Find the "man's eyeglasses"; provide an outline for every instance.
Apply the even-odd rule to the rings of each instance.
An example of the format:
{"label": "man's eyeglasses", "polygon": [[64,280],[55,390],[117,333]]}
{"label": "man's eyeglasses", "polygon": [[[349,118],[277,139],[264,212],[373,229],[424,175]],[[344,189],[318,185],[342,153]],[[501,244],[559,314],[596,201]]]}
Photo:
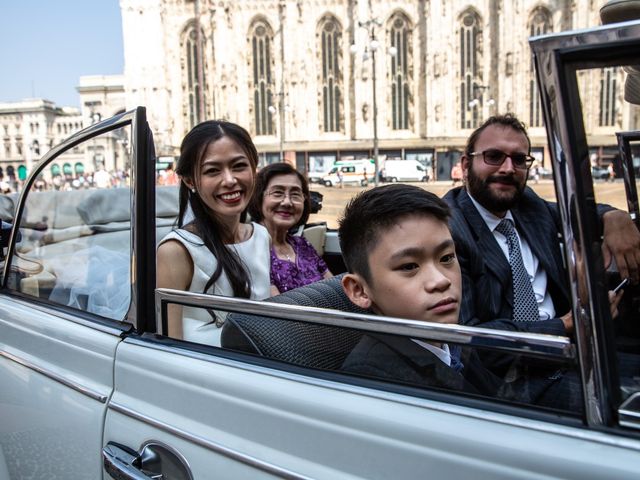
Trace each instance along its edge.
{"label": "man's eyeglasses", "polygon": [[305,201],[305,197],[301,191],[294,190],[288,192],[282,189],[274,189],[267,192],[266,191],[266,195],[277,201],[282,201],[288,196],[289,200],[293,203],[302,203]]}
{"label": "man's eyeglasses", "polygon": [[522,153],[516,153],[508,154],[500,150],[494,149],[490,149],[480,152],[472,152],[471,155],[482,155],[485,163],[492,166],[501,166],[508,156],[511,160],[515,168],[525,170],[529,169],[535,159],[533,156]]}

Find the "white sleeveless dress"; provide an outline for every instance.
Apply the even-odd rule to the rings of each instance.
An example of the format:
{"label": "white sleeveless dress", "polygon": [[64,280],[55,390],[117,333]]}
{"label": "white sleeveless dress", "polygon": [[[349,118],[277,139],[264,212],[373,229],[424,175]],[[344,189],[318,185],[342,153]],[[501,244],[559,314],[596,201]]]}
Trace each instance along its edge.
{"label": "white sleeveless dress", "polygon": [[[230,244],[226,247],[233,249],[244,262],[251,279],[251,300],[260,300],[270,296],[270,237],[265,227],[252,222],[253,230],[251,237],[246,241],[236,244]],[[194,267],[194,272],[189,291],[197,293],[203,293],[205,285],[217,266],[217,260],[204,244],[200,237],[184,229],[178,229],[169,233],[161,240],[160,244],[170,240],[177,240],[186,248],[192,259]],[[228,312],[216,311],[216,320],[209,314],[206,309],[193,307],[183,307],[183,339],[190,341],[209,345],[220,346],[221,327]],[[223,272],[216,282],[206,293],[218,295],[233,296],[233,291],[226,274]]]}

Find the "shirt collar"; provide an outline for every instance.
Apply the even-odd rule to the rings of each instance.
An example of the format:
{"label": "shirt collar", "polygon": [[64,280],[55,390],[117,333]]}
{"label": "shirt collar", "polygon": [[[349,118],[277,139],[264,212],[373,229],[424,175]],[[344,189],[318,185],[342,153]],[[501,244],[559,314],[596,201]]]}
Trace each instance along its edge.
{"label": "shirt collar", "polygon": [[492,233],[503,219],[509,219],[515,224],[515,223],[511,210],[507,211],[504,218],[498,217],[489,211],[478,202],[474,198],[467,189],[467,194],[476,208],[489,229]]}
{"label": "shirt collar", "polygon": [[442,344],[442,348],[439,348],[431,344],[421,340],[416,339],[412,339],[412,341],[431,352],[441,361],[448,366],[451,366],[451,358],[449,346],[446,343]]}

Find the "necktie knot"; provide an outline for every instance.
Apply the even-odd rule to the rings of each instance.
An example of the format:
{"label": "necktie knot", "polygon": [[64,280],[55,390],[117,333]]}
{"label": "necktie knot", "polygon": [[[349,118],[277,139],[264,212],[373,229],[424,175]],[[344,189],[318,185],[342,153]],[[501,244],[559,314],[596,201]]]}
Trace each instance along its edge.
{"label": "necktie knot", "polygon": [[514,226],[512,221],[510,220],[512,219],[507,219],[505,218],[500,222],[496,228],[497,231],[502,234],[506,237],[508,237],[512,236],[515,232]]}

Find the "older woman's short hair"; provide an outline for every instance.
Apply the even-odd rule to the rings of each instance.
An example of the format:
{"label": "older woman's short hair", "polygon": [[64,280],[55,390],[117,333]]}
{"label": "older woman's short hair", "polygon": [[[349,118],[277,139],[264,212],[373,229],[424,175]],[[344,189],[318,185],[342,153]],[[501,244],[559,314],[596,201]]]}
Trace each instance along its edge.
{"label": "older woman's short hair", "polygon": [[267,166],[259,170],[257,175],[253,197],[248,207],[248,211],[253,221],[260,223],[264,218],[262,211],[262,206],[266,189],[272,178],[281,175],[295,174],[300,181],[305,200],[304,201],[304,209],[301,217],[294,227],[298,227],[305,224],[309,217],[311,209],[309,188],[307,180],[304,175],[287,163],[279,162]]}

